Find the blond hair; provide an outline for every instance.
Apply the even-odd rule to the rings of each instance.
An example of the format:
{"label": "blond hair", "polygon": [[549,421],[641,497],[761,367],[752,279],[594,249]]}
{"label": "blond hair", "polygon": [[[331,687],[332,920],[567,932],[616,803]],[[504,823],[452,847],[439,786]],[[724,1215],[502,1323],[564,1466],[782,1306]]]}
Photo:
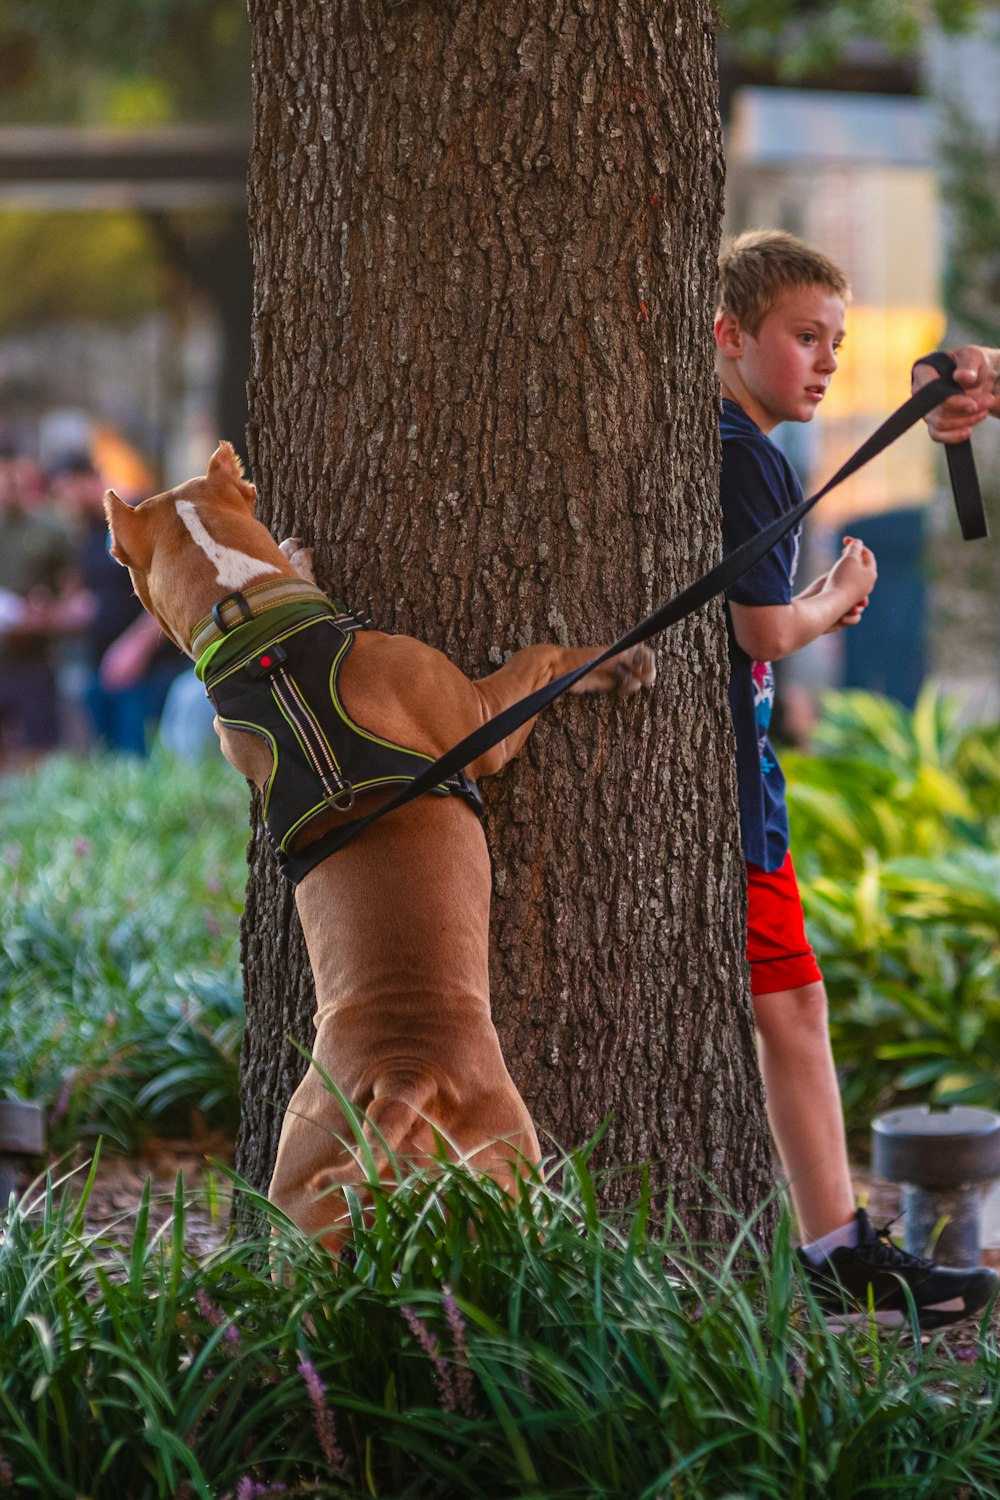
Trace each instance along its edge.
{"label": "blond hair", "polygon": [[740,234],[724,244],[719,257],[719,284],[717,316],[732,314],[751,337],[757,337],[762,321],[788,288],[818,286],[839,296],[847,303],[852,292],[847,278],[835,263],[794,236],[779,230],[751,230]]}

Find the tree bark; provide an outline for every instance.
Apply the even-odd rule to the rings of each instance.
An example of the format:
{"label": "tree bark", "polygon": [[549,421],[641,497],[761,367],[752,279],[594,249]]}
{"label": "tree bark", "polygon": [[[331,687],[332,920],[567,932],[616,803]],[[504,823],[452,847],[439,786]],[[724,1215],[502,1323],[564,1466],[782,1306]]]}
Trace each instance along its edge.
{"label": "tree bark", "polygon": [[[445,650],[472,676],[484,675],[520,645],[550,639],[569,644],[608,641],[719,558],[717,411],[711,328],[723,176],[711,0],[534,0],[268,5],[252,0],[255,125],[250,177],[255,293],[249,448],[266,524],[314,544],[319,582],[390,629],[414,634]],[[485,791],[495,884],[491,965],[494,1010],[509,1067],[544,1137],[573,1148],[610,1120],[598,1159],[619,1165],[653,1161],[655,1182],[675,1184],[697,1230],[722,1233],[703,1176],[745,1213],[771,1189],[772,1175],[743,960],[744,902],[722,612],[718,603],[659,639],[657,687],[630,700],[564,699],[537,727],[525,752]],[[282,1106],[304,1065],[285,1033],[309,1046],[311,998],[305,955],[289,893],[271,865],[257,816],[244,934],[248,1013],[239,1168],[261,1188],[268,1182]]]}

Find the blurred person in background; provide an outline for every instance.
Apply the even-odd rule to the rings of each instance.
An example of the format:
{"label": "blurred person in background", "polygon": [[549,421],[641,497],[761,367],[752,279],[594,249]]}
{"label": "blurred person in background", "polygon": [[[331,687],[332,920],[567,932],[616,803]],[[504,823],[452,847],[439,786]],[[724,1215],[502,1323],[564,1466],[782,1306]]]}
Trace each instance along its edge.
{"label": "blurred person in background", "polygon": [[72,583],[73,539],[68,529],[42,500],[37,471],[12,448],[0,448],[0,768],[10,770],[28,767],[57,746],[60,734],[60,715],[54,656],[58,626],[54,611]]}
{"label": "blurred person in background", "polygon": [[57,612],[62,629],[77,633],[83,671],[83,701],[96,744],[117,752],[145,755],[171,685],[187,661],[145,612],[133,591],[130,576],[110,555],[108,531],[103,506],[105,483],[87,454],[67,455],[56,465],[51,475],[52,493],[76,532],[76,589]]}

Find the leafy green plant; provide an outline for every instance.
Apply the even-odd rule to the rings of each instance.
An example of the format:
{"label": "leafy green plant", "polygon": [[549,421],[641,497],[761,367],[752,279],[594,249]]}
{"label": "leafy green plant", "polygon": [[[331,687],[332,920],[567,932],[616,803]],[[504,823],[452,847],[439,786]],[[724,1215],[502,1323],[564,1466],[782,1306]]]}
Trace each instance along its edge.
{"label": "leafy green plant", "polygon": [[551,1164],[547,1182],[527,1181],[513,1204],[494,1184],[452,1166],[407,1179],[391,1195],[376,1182],[352,1199],[353,1247],[336,1266],[270,1208],[271,1245],[231,1243],[198,1262],[183,1251],[185,1195],[178,1183],[171,1222],[153,1231],[147,1193],[114,1235],[85,1229],[87,1184],[77,1203],[46,1182],[9,1215],[0,1250],[0,1468],[6,1482],[61,1500],[154,1500],[316,1494],[401,1500],[537,1499],[774,1497],[990,1495],[1000,1482],[1000,1360],[986,1319],[980,1336],[952,1353],[945,1344],[832,1333],[798,1286],[785,1218],[770,1255],[755,1242],[753,1225],[735,1226],[732,1247],[692,1245],[669,1205],[653,1203],[640,1178],[635,1208],[610,1221],[596,1212],[599,1190],[583,1152]]}
{"label": "leafy green plant", "polygon": [[785,756],[793,837],[810,934],[819,955],[831,1001],[831,1028],[849,1122],[859,1142],[866,1139],[872,1113],[909,1099],[1000,1107],[1000,856],[1000,727],[963,725],[957,705],[927,690],[912,713],[889,701],[857,692],[830,697],[816,737],[818,756]]}
{"label": "leafy green plant", "polygon": [[0,1049],[5,1059],[3,1088],[46,1103],[52,1149],[65,1149],[84,1135],[102,1133],[131,1150],[155,1124],[162,1132],[186,1128],[192,1108],[199,1108],[213,1124],[234,1128],[238,1106],[238,1055],[243,1022],[238,960],[239,920],[245,876],[246,806],[244,787],[220,761],[191,768],[165,757],[146,762],[109,757],[91,761],[51,760],[37,774],[0,782],[4,850],[0,878],[5,923],[0,938]]}

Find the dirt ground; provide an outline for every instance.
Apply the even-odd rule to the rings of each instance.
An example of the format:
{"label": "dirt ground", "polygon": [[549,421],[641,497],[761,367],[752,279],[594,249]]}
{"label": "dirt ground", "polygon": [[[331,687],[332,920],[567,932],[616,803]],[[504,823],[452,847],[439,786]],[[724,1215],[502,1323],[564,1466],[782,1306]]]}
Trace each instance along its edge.
{"label": "dirt ground", "polygon": [[[116,1238],[129,1238],[147,1178],[151,1181],[150,1223],[157,1229],[171,1219],[179,1173],[185,1188],[185,1242],[192,1255],[204,1256],[222,1244],[228,1228],[233,1188],[223,1169],[233,1164],[234,1144],[224,1137],[208,1133],[196,1141],[150,1138],[140,1156],[128,1158],[102,1153],[84,1212],[84,1231],[93,1234],[105,1232]],[[61,1163],[52,1167],[54,1180],[66,1179],[68,1189],[77,1197],[83,1191],[89,1171],[89,1159],[73,1169]],[[26,1180],[21,1190],[30,1191]]]}

